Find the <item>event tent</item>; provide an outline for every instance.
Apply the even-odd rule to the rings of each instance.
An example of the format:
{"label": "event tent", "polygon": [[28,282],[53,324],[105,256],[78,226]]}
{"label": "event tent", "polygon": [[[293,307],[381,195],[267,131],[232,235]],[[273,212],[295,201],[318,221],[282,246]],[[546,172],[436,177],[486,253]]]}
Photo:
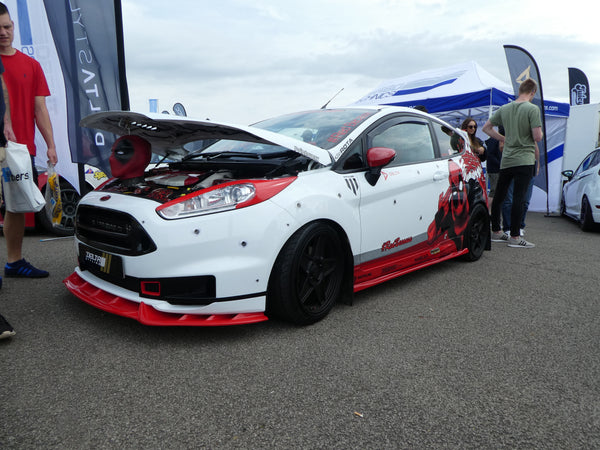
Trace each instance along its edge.
{"label": "event tent", "polygon": [[[478,123],[479,129],[496,109],[514,99],[512,86],[493,76],[473,60],[447,67],[424,71],[403,77],[385,81],[372,91],[357,101],[354,105],[391,105],[411,107],[422,105],[431,113],[455,126],[459,126],[466,117],[473,117]],[[569,115],[569,104],[544,100],[548,170],[548,195],[545,190],[545,186],[535,186],[529,211],[558,212],[560,208],[562,177],[561,173],[567,120]],[[478,136],[484,141],[489,137],[479,132]]]}

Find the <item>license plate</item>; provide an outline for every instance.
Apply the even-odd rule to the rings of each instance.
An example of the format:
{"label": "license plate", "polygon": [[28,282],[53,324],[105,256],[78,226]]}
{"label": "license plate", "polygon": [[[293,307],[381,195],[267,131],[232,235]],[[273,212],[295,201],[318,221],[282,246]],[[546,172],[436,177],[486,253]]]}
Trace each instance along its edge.
{"label": "license plate", "polygon": [[80,243],[79,250],[79,265],[81,269],[89,271],[103,278],[121,279],[124,277],[122,259],[120,256],[104,252],[94,249]]}

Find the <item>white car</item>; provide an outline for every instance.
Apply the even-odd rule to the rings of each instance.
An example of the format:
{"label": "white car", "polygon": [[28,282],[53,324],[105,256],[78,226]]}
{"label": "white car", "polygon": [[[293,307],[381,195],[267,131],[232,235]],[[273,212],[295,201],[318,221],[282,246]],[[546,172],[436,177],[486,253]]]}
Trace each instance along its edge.
{"label": "white car", "polygon": [[[411,109],[395,107],[319,109],[270,119],[247,127],[161,115],[146,115],[129,112],[103,112],[84,118],[82,126],[109,131],[118,135],[142,137],[152,145],[152,152],[170,158],[168,166],[108,181],[81,199],[76,215],[75,234],[79,265],[65,283],[72,293],[95,307],[151,325],[226,325],[258,322],[273,317],[299,324],[309,324],[324,318],[337,301],[351,302],[353,293],[418,269],[459,256],[475,262],[491,244],[485,179],[478,157],[471,152],[461,132],[430,115]],[[201,151],[188,151],[189,144],[205,139],[221,139]],[[131,161],[127,151],[113,150],[115,158]]]}
{"label": "white car", "polygon": [[595,228],[600,222],[600,147],[587,155],[575,171],[570,170],[566,170],[561,173],[569,180],[563,184],[562,194],[561,212],[566,215],[578,221],[582,230],[589,231]]}

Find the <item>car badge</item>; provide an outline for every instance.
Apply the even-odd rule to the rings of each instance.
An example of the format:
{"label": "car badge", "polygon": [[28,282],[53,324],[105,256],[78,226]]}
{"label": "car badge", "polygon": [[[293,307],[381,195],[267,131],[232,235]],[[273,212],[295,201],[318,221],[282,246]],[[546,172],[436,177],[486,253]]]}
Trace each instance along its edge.
{"label": "car badge", "polygon": [[110,199],[111,197],[110,195],[106,195],[102,197],[101,196],[100,201],[106,201]]}

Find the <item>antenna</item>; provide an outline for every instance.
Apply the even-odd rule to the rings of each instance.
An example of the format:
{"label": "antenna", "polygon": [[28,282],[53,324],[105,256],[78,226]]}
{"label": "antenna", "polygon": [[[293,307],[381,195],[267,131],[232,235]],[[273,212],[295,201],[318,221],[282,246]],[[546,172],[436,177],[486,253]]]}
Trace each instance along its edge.
{"label": "antenna", "polygon": [[332,98],[323,105],[320,109],[325,109],[330,102],[345,89],[343,88],[341,88]]}

